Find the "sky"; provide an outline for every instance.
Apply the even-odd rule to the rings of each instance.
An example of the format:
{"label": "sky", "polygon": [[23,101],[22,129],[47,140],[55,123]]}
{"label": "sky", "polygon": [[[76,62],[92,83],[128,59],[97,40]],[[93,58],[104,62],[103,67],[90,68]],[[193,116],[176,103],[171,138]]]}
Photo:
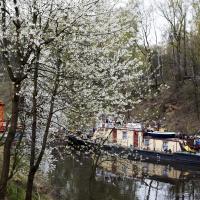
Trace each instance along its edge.
{"label": "sky", "polygon": [[[157,37],[157,44],[159,45],[166,41],[167,40],[167,36],[166,34],[168,27],[169,29],[169,24],[166,20],[162,15],[162,14],[159,10],[159,6],[160,8],[161,4],[166,3],[166,0],[138,0],[143,4],[142,6],[141,13],[144,14],[146,9],[147,10],[148,10],[153,17],[154,24],[153,22],[150,26],[150,31],[149,35],[148,40],[151,45],[155,45],[156,43],[156,35]],[[192,17],[192,10],[190,6],[187,6],[191,4],[191,0],[186,0],[188,1],[184,1],[188,10],[187,15],[187,27],[188,31],[190,31],[192,26],[192,24],[188,23],[191,21]],[[123,6],[129,0],[116,0],[114,1],[118,1],[119,6]],[[150,18],[147,19],[150,20]]]}
{"label": "sky", "polygon": [[[158,44],[165,40],[164,35],[163,37],[163,32],[166,31],[167,27],[167,23],[163,16],[159,13],[158,9],[158,5],[161,3],[165,2],[165,0],[143,0],[144,4],[144,8],[146,9],[150,9],[150,10],[153,15],[154,26],[152,23],[149,37],[150,39],[150,43],[152,44],[156,44],[156,37],[157,35],[157,40]],[[156,35],[155,33],[156,31]]]}

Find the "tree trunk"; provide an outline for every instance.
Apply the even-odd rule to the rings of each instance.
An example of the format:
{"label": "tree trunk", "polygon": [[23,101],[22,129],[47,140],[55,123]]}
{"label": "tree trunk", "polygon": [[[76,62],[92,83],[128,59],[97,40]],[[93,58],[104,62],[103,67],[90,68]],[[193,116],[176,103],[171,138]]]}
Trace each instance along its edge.
{"label": "tree trunk", "polygon": [[197,114],[197,118],[198,120],[200,119],[199,104],[199,90],[198,83],[196,78],[197,70],[196,70],[197,68],[195,64],[193,64],[193,81],[194,95],[194,100],[196,109],[195,109]]}
{"label": "tree trunk", "polygon": [[35,173],[36,171],[32,169],[33,170],[30,170],[28,177],[26,189],[26,195],[25,200],[32,200],[32,195],[33,185]]}
{"label": "tree trunk", "polygon": [[20,90],[20,84],[15,83],[14,86],[14,96],[12,102],[12,113],[11,126],[9,129],[7,137],[4,145],[3,160],[3,164],[1,173],[0,186],[0,200],[4,200],[5,198],[7,187],[8,180],[9,178],[9,174],[11,151],[12,143],[14,139],[17,127],[18,118],[19,108],[19,94],[18,94]]}
{"label": "tree trunk", "polygon": [[31,151],[29,168],[29,172],[27,184],[26,189],[26,200],[31,200],[32,198],[32,194],[34,178],[37,168],[35,168],[35,160],[36,142],[37,123],[37,102],[38,84],[38,77],[39,63],[40,53],[40,49],[38,49],[36,53],[36,60],[34,73],[34,77],[33,84],[34,84],[33,97],[32,117],[33,117],[32,125],[31,144]]}
{"label": "tree trunk", "polygon": [[184,44],[183,43],[184,47],[184,57],[183,60],[184,58],[183,62],[184,74],[184,76],[187,76],[188,75],[187,70],[187,56],[186,41],[186,18],[184,18],[184,38],[183,36],[184,42],[183,40]]}
{"label": "tree trunk", "polygon": [[181,83],[183,80],[183,71],[181,61],[181,43],[180,39],[178,40],[177,41],[176,48],[176,52],[177,56],[176,54],[177,64],[178,78]]}

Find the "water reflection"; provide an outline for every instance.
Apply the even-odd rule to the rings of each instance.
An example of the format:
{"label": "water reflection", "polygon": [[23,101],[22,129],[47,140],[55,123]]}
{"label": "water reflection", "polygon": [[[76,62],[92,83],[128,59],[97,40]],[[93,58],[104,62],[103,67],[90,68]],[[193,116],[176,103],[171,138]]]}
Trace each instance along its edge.
{"label": "water reflection", "polygon": [[[188,169],[178,169],[168,166],[149,163],[130,161],[123,159],[107,157],[100,157],[97,161],[89,157],[68,156],[64,161],[57,162],[55,170],[50,175],[50,182],[54,189],[53,194],[55,199],[64,200],[132,200],[139,199],[144,200],[153,199],[167,199],[200,199],[200,172]],[[97,167],[93,165],[97,163]]]}

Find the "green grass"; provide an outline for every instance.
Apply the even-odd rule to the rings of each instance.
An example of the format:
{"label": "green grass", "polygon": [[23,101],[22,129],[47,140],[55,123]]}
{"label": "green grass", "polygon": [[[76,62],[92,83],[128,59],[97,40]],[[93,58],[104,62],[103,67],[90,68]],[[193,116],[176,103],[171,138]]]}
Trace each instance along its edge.
{"label": "green grass", "polygon": [[[25,199],[26,189],[26,183],[27,179],[26,175],[22,174],[23,173],[18,172],[12,179],[8,184],[7,193],[7,199],[10,200],[23,200]],[[33,191],[33,200],[51,200],[52,198],[47,194],[42,194],[40,190],[40,193],[38,193],[35,191],[37,190]],[[43,185],[46,186],[45,183],[43,183],[42,179],[41,175],[37,175],[36,182],[43,186]],[[3,150],[3,146],[1,146],[0,149],[0,172],[1,174],[2,160]]]}
{"label": "green grass", "polygon": [[20,186],[15,183],[11,182],[8,187],[8,194],[7,196],[9,200],[23,200],[25,196],[25,189],[21,186]]}
{"label": "green grass", "polygon": [[[8,186],[7,195],[7,199],[10,200],[23,200],[25,199],[26,189],[25,184],[23,184],[20,182],[11,181]],[[42,194],[34,192],[33,193],[33,198],[31,199],[36,200],[50,200],[51,198],[47,195]]]}

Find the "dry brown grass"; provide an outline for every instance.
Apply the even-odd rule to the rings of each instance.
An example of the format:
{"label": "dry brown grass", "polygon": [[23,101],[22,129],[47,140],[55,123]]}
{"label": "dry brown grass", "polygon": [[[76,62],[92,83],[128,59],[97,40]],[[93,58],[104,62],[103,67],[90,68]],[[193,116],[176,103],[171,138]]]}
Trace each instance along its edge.
{"label": "dry brown grass", "polygon": [[178,131],[190,134],[195,132],[200,129],[200,122],[197,117],[196,109],[195,104],[193,87],[191,82],[189,82],[184,84],[180,89],[171,88],[163,91],[156,97],[149,98],[145,100],[139,105],[135,109],[133,113],[133,118],[137,118],[138,120],[143,121],[147,123],[151,123],[153,121],[161,121],[162,126],[172,131]]}

